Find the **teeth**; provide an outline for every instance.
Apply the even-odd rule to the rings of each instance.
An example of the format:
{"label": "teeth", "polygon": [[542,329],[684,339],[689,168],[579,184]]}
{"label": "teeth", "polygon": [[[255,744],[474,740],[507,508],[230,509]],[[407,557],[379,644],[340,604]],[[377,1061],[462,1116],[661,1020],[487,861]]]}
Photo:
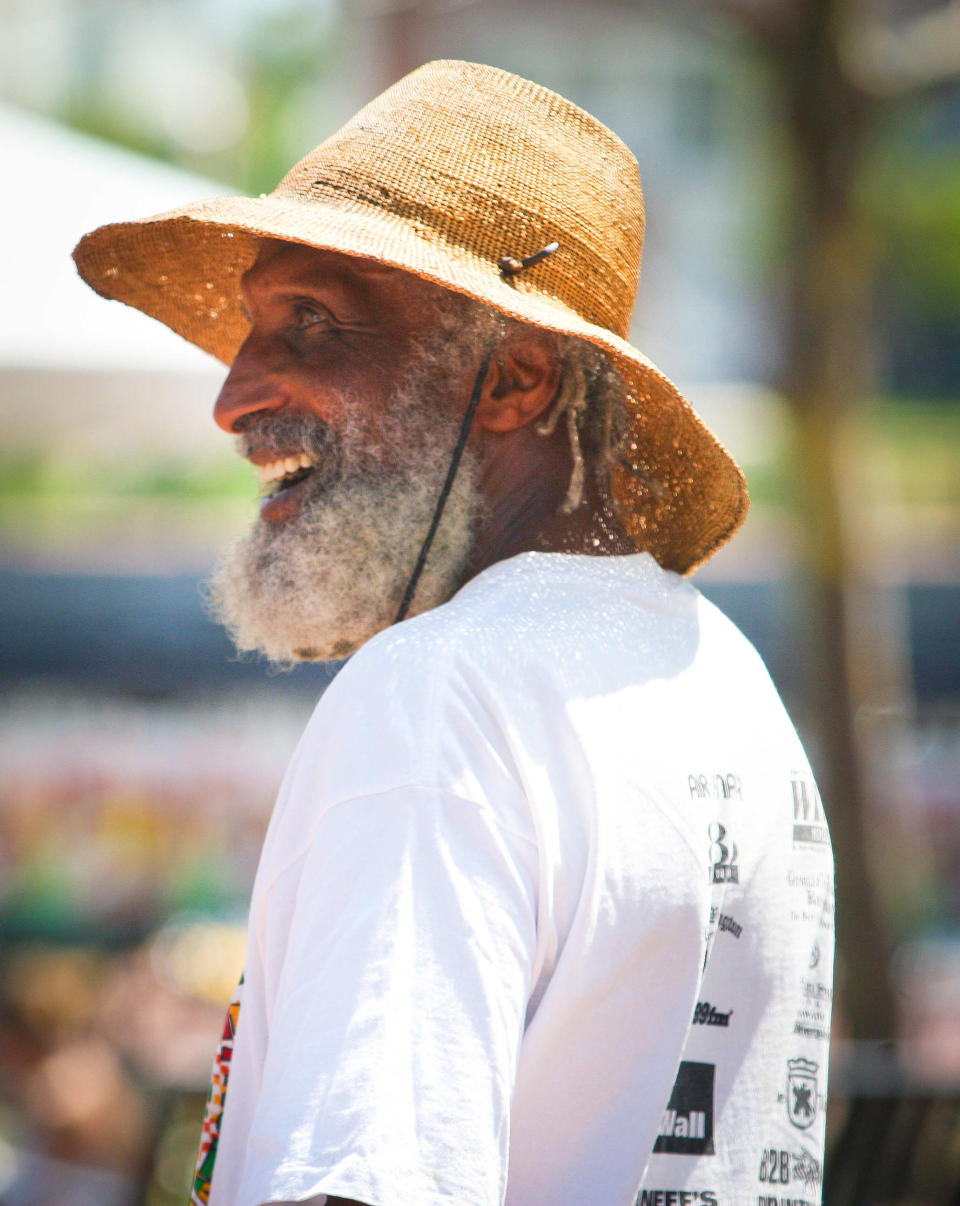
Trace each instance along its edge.
{"label": "teeth", "polygon": [[297,472],[301,469],[310,468],[314,465],[313,459],[307,454],[303,452],[295,455],[289,455],[257,467],[259,479],[262,485],[281,479]]}

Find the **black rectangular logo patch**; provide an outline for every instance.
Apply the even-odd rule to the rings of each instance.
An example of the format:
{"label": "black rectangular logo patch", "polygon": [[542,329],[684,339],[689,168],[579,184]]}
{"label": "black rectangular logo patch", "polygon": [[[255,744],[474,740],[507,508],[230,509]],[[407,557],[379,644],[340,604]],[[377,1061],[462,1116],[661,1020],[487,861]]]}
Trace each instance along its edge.
{"label": "black rectangular logo patch", "polygon": [[667,1153],[685,1155],[714,1155],[713,1128],[715,1065],[682,1060],[667,1107],[661,1122],[659,1134],[653,1149],[655,1153]]}

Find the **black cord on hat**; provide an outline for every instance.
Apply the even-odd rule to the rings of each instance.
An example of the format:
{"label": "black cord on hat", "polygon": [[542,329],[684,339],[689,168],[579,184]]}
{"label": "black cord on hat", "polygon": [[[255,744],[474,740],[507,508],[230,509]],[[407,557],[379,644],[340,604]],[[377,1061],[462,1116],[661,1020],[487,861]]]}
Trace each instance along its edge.
{"label": "black cord on hat", "polygon": [[476,377],[470,401],[466,410],[444,483],[437,501],[430,527],[422,546],[415,566],[405,591],[394,623],[398,623],[404,619],[412,602],[415,591],[437,530],[467,442],[493,352],[493,347],[485,355]]}

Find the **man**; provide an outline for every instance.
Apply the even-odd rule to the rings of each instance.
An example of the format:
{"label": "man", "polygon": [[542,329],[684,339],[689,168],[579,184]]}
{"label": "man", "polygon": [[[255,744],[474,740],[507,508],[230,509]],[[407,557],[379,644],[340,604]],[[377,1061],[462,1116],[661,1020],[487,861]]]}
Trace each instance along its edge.
{"label": "man", "polygon": [[281,661],[354,655],[320,701],[284,779],[254,887],[244,985],[228,1017],[204,1131],[194,1200],[219,1206],[301,1201],[393,1206],[508,1203],[512,1206],[693,1206],[820,1201],[832,962],[832,858],[810,768],[766,673],[749,644],[682,578],[735,531],[747,508],[741,473],[671,383],[625,340],[639,271],[644,212],[635,162],[619,140],[583,111],[537,85],[492,68],[444,61],[408,75],[293,169],[269,197],[221,199],[87,235],[75,253],[80,272],[100,292],[141,308],[232,365],[215,410],[266,486],[258,523],[218,570],[211,597],[240,646]]}

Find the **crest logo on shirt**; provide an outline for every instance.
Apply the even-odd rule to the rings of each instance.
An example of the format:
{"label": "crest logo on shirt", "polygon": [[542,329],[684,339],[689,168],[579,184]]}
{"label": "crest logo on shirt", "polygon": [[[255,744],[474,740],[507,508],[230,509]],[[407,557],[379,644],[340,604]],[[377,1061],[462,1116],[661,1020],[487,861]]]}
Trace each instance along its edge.
{"label": "crest logo on shirt", "polygon": [[653,1149],[654,1153],[668,1153],[684,1155],[713,1155],[714,1095],[715,1065],[682,1060]]}
{"label": "crest logo on shirt", "polygon": [[811,777],[795,775],[790,779],[793,799],[793,841],[796,846],[817,847],[829,846],[830,840],[821,798],[818,788]]}
{"label": "crest logo on shirt", "polygon": [[787,1060],[786,1105],[789,1120],[793,1126],[805,1130],[810,1128],[817,1118],[818,1104],[817,1063],[801,1058]]}
{"label": "crest logo on shirt", "polygon": [[712,884],[739,883],[739,867],[736,860],[738,853],[737,846],[729,838],[727,828],[721,823],[716,821],[709,824],[708,833],[710,841],[709,856],[711,864],[711,880]]}

